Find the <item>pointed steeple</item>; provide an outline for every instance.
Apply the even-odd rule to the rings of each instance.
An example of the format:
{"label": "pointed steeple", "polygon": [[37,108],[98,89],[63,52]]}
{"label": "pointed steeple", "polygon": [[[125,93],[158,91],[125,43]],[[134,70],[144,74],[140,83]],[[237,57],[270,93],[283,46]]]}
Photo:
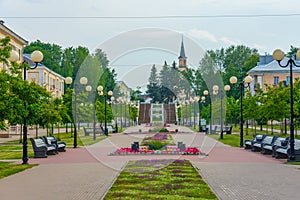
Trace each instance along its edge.
{"label": "pointed steeple", "polygon": [[183,36],[182,34],[182,39],[180,52],[180,56],[178,57],[179,59],[182,58],[186,58],[185,53],[184,45],[183,40]]}
{"label": "pointed steeple", "polygon": [[185,52],[183,40],[183,36],[182,34],[182,39],[181,43],[180,54],[178,58],[179,60],[179,66],[178,70],[182,71],[186,71],[187,64],[186,59],[187,61],[187,58],[185,54]]}

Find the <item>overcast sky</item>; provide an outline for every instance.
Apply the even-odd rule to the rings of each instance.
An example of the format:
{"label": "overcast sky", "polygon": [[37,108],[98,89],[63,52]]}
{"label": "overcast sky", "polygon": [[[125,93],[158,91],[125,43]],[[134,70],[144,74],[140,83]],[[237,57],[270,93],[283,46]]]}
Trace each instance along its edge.
{"label": "overcast sky", "polygon": [[[0,19],[4,20],[7,26],[28,41],[34,41],[38,39],[44,42],[56,43],[63,47],[76,46],[80,45],[88,47],[91,51],[119,35],[129,31],[150,28],[156,28],[175,31],[179,34],[174,41],[176,45],[175,53],[179,53],[181,34],[197,43],[204,50],[225,48],[231,45],[244,45],[258,49],[261,54],[272,53],[275,48],[280,48],[287,52],[291,45],[300,47],[299,31],[300,11],[300,0],[294,0],[183,0],[179,1],[170,0],[72,0],[0,0]],[[136,64],[143,65],[152,63],[151,59],[144,63],[132,61],[133,56],[121,63],[131,65]],[[167,60],[171,62],[173,57],[177,59],[173,52]],[[191,53],[191,49],[186,44],[186,51]],[[119,41],[118,45],[124,45],[125,41]],[[153,63],[162,63],[154,58]],[[179,16],[195,16],[193,17],[177,17]]]}

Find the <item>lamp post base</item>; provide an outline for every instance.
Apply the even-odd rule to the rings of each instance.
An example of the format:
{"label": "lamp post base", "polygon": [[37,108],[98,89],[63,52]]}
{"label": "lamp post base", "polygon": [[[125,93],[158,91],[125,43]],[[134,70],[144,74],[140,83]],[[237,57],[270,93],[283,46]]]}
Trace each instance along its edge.
{"label": "lamp post base", "polygon": [[296,157],[291,155],[289,156],[287,161],[290,162],[296,162]]}

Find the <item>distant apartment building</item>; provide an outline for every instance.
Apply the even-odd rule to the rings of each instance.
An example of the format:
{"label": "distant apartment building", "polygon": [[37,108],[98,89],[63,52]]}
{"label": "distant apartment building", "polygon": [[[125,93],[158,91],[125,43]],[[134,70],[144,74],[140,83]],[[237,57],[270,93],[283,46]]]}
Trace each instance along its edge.
{"label": "distant apartment building", "polygon": [[[43,87],[49,92],[50,92],[53,97],[61,98],[64,92],[64,82],[65,78],[51,70],[45,66],[41,64],[40,63],[36,69],[27,70],[27,80],[30,82],[34,82]],[[4,25],[4,21],[0,20],[0,38],[5,38],[3,37],[9,36],[10,37],[10,41],[9,45],[13,48],[11,49],[14,50],[18,53],[19,57],[19,63],[26,61],[30,66],[34,66],[36,64],[31,61],[30,55],[26,54],[23,55],[23,51],[24,47],[28,44],[28,41],[27,41],[18,35],[10,29]],[[10,72],[9,67],[4,64],[5,63],[0,63],[0,70],[4,70],[8,71],[8,74]]]}
{"label": "distant apartment building", "polygon": [[[251,69],[248,73],[253,79],[252,83],[251,84],[251,90],[253,94],[259,86],[265,92],[267,88],[266,85],[273,87],[278,85],[281,81],[286,86],[289,84],[290,80],[289,67],[284,68],[280,67],[280,66],[277,61],[275,61],[271,55],[263,55],[265,56],[260,56],[260,61],[257,66]],[[293,81],[300,78],[300,68],[294,67],[293,68]],[[286,64],[288,59],[288,58],[285,57],[281,62],[282,64]],[[300,64],[300,61],[295,61],[299,64]]]}
{"label": "distant apartment building", "polygon": [[[43,87],[55,98],[61,98],[64,93],[64,84],[65,78],[59,74],[51,70],[45,66],[41,64],[38,64],[37,68],[25,71],[27,72],[27,80],[30,82],[34,82],[39,85]],[[25,61],[31,66],[34,66],[35,64],[31,59],[29,54],[24,54],[23,56]]]}
{"label": "distant apartment building", "polygon": [[116,81],[116,85],[118,88],[120,92],[126,100],[130,100],[130,96],[131,92],[132,89],[127,86],[124,81]]}
{"label": "distant apartment building", "polygon": [[[4,37],[8,36],[10,37],[10,41],[9,45],[13,48],[11,49],[14,50],[19,53],[19,62],[22,62],[23,60],[23,51],[24,47],[28,44],[28,41],[27,41],[10,29],[4,25],[4,21],[0,20],[0,39],[4,38]],[[0,63],[0,70],[9,70],[8,65],[7,67],[4,63]]]}

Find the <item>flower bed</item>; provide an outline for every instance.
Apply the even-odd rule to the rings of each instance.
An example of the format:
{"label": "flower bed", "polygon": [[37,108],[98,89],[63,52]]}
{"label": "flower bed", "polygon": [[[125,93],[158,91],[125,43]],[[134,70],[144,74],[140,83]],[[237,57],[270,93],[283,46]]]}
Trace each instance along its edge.
{"label": "flower bed", "polygon": [[184,148],[175,145],[172,137],[170,134],[162,133],[158,133],[150,137],[146,137],[141,143],[138,148],[134,149],[130,148],[121,148],[110,154],[111,155],[154,155],[152,154],[159,155],[197,155],[201,154],[201,151],[196,147],[187,147],[186,149],[184,144]]}
{"label": "flower bed", "polygon": [[133,150],[130,148],[122,148],[118,149],[114,152],[109,155],[198,155],[202,154],[200,150],[196,147],[188,147],[183,151],[182,151],[178,148],[175,146],[168,146],[164,149],[158,150],[154,150],[146,148],[144,147],[146,146],[140,146],[140,148]]}
{"label": "flower bed", "polygon": [[120,174],[104,198],[105,200],[114,199],[191,199],[217,199],[217,198],[199,174],[188,160],[174,160],[165,159],[161,160],[148,160],[130,161],[125,168]]}

